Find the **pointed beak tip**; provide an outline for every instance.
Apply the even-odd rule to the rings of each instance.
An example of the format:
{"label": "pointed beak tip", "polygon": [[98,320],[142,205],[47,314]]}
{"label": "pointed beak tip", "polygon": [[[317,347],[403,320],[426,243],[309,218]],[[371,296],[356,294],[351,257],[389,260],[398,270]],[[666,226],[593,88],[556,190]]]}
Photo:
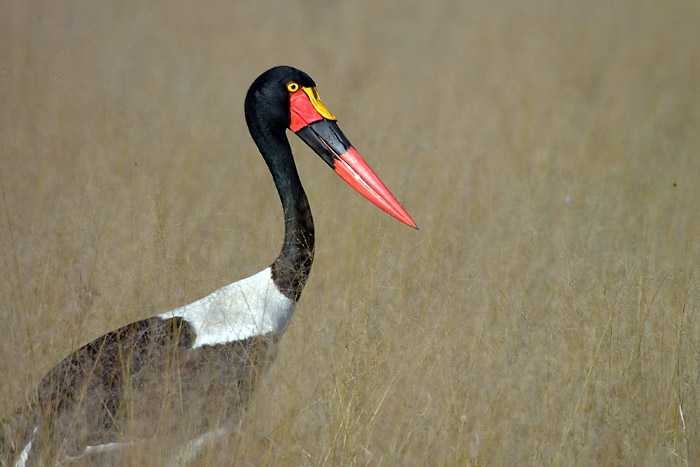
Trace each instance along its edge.
{"label": "pointed beak tip", "polygon": [[413,219],[409,216],[408,218],[404,219],[400,219],[402,222],[410,227],[414,228],[414,229],[419,231],[420,230],[419,228]]}
{"label": "pointed beak tip", "polygon": [[420,230],[415,222],[412,218],[395,199],[392,199],[393,203],[390,203],[393,209],[388,210],[384,210],[402,223],[408,226],[417,230]]}

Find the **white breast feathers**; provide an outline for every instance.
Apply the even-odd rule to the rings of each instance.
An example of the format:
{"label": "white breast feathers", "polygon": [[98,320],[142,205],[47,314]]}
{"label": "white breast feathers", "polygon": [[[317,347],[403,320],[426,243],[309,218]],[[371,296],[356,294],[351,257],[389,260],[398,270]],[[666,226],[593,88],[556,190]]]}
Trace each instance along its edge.
{"label": "white breast feathers", "polygon": [[272,280],[270,267],[250,277],[228,285],[195,302],[159,315],[163,320],[181,316],[195,329],[196,337],[192,349],[200,346],[222,344],[272,332],[276,332],[281,336],[288,324],[296,303],[281,293]]}

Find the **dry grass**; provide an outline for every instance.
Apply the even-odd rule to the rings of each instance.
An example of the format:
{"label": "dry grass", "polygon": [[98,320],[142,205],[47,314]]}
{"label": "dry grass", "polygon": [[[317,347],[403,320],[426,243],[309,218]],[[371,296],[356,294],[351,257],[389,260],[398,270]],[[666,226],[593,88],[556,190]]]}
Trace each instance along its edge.
{"label": "dry grass", "polygon": [[[348,465],[694,464],[700,455],[700,46],[700,6],[692,1],[648,1],[350,2],[96,2],[2,2],[0,3],[0,270],[0,416],[20,404],[41,376],[73,348],[119,325],[175,307],[261,269],[273,259],[281,242],[281,211],[270,178],[246,131],[241,104],[248,85],[257,74],[275,64],[292,64],[314,75],[325,103],[341,119],[341,127],[421,226],[420,233],[409,230],[351,192],[301,143],[293,142],[317,222],[317,261],[277,360],[246,415],[244,431],[204,454],[201,465]],[[166,443],[155,449],[134,449],[121,460],[132,465],[159,464],[170,447]]]}

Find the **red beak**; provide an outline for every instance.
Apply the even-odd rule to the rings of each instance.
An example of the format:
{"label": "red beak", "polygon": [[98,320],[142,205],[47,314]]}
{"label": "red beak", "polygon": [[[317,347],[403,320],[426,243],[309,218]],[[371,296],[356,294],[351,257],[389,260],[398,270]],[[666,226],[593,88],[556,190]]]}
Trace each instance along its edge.
{"label": "red beak", "polygon": [[389,214],[406,224],[417,229],[417,225],[410,216],[390,192],[379,178],[353,147],[350,147],[345,154],[339,154],[334,168],[336,173],[356,190],[369,200]]}
{"label": "red beak", "polygon": [[303,88],[290,94],[290,128],[330,165],[337,174],[364,197],[386,212],[407,225],[417,229],[417,225],[374,172],[353,147],[338,126],[335,119],[321,103],[315,88]]}

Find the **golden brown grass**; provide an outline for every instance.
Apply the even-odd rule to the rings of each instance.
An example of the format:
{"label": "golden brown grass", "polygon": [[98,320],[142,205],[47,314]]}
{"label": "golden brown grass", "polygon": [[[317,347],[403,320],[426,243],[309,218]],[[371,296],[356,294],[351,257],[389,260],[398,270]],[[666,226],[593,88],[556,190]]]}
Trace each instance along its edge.
{"label": "golden brown grass", "polygon": [[[241,102],[252,79],[270,66],[286,63],[306,70],[317,80],[322,97],[357,147],[423,229],[415,233],[379,211],[342,184],[302,143],[292,141],[317,222],[317,259],[299,308],[274,364],[246,414],[244,430],[204,453],[201,465],[497,465],[694,464],[700,455],[700,32],[700,6],[689,1],[502,1],[496,2],[198,2],[1,2],[0,7],[0,265],[0,416],[22,403],[41,376],[72,349],[119,325],[178,306],[261,269],[274,259],[281,241],[281,210],[268,173],[245,129]],[[170,449],[167,438],[158,449],[132,449],[121,461],[132,465],[159,464]]]}

